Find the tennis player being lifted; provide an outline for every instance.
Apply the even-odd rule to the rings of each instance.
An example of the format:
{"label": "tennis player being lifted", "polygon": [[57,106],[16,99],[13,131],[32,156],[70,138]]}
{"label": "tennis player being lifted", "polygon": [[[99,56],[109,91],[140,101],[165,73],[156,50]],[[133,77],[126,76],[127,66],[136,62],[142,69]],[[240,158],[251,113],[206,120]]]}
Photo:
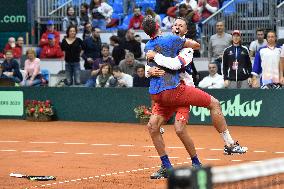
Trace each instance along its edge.
{"label": "tennis player being lifted", "polygon": [[[180,73],[179,69],[183,69],[187,63],[182,56],[177,56],[177,53],[184,47],[193,47],[195,42],[178,37],[174,35],[160,36],[159,26],[156,24],[154,19],[150,17],[146,17],[142,23],[143,29],[152,39],[147,42],[145,49],[148,59],[147,66],[151,67],[156,66],[165,71],[164,75],[154,77],[150,77],[150,86],[149,91],[154,102],[152,115],[148,124],[149,133],[162,162],[162,167],[158,171],[151,175],[152,179],[166,178],[168,176],[168,172],[172,167],[169,159],[166,153],[163,139],[159,131],[162,124],[169,119],[174,112],[177,112],[178,108],[182,107],[187,108],[191,105],[201,107],[205,107],[209,109],[214,127],[220,134],[225,143],[224,152],[227,154],[232,154],[236,153],[241,154],[247,152],[247,147],[243,147],[233,140],[230,134],[218,100],[203,91],[192,86],[186,86],[180,77]],[[189,111],[181,111],[178,119],[181,123],[178,128],[175,126],[178,130],[177,134],[192,158],[192,154],[195,150],[193,143],[187,134],[185,127],[186,123],[184,120],[188,118]],[[182,33],[186,31],[186,21],[182,19],[177,19],[174,24],[173,31],[178,35],[182,35]],[[191,51],[188,51],[190,57]],[[150,60],[154,58],[154,62]]]}

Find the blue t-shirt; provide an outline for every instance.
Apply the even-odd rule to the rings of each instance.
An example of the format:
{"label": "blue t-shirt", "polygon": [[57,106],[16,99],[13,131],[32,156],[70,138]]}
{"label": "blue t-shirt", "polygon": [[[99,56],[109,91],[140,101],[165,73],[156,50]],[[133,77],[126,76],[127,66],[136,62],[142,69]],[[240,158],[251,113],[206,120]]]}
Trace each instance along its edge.
{"label": "blue t-shirt", "polygon": [[[147,50],[152,50],[161,54],[167,57],[171,57],[173,58],[177,56],[179,52],[183,47],[186,40],[187,39],[183,39],[176,35],[168,35],[166,36],[159,36],[153,39],[149,40],[146,44],[145,48],[145,52],[149,51]],[[180,80],[179,77],[179,71],[173,70],[171,70],[163,68],[166,72],[164,76],[158,77],[152,77],[150,78],[150,82],[149,93],[152,94],[157,94],[165,90],[167,90],[175,88],[178,86]],[[151,67],[155,66],[160,67],[153,61],[146,63]]]}

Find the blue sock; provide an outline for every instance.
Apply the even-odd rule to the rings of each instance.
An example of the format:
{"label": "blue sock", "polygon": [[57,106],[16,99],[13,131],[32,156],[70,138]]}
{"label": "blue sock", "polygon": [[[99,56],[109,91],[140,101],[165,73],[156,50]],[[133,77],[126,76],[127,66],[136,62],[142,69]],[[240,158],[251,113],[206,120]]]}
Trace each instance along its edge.
{"label": "blue sock", "polygon": [[168,155],[163,155],[165,156],[161,156],[160,158],[164,167],[167,169],[173,168],[172,167],[172,166],[168,157]]}
{"label": "blue sock", "polygon": [[192,164],[199,165],[201,164],[197,156],[198,155],[194,156],[195,157],[191,158],[192,162]]}

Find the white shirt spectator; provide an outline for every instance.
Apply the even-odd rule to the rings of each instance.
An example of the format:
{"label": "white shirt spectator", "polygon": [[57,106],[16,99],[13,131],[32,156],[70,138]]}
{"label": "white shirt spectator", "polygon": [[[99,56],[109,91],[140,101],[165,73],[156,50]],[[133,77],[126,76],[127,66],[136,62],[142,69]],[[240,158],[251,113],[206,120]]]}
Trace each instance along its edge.
{"label": "white shirt spectator", "polygon": [[118,86],[133,87],[133,77],[130,75],[123,73],[122,72],[121,77],[117,78],[118,82]]}
{"label": "white shirt spectator", "polygon": [[168,29],[171,29],[173,24],[175,20],[175,18],[174,17],[166,16],[167,17],[163,18],[162,23],[163,27],[161,28],[166,30]]}
{"label": "white shirt spectator", "polygon": [[216,74],[212,76],[210,75],[207,76],[201,81],[200,82],[198,86],[198,87],[208,89],[219,89],[224,88],[224,81],[223,76],[218,74],[217,72]]}
{"label": "white shirt spectator", "polygon": [[252,41],[249,47],[249,50],[254,52],[255,53],[262,47],[266,46],[267,44],[267,42],[265,38],[263,42],[263,43],[260,44],[258,40]]}
{"label": "white shirt spectator", "polygon": [[193,11],[197,10],[198,6],[196,0],[184,0],[178,4],[186,4],[188,7],[188,5],[193,9],[191,10],[195,10]]}

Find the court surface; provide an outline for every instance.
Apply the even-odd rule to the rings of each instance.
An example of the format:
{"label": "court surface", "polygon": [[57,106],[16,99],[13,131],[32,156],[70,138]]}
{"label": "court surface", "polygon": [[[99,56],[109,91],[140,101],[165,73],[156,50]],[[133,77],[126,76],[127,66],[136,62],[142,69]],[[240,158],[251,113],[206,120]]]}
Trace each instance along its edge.
{"label": "court surface", "polygon": [[[8,189],[26,188],[89,189],[93,188],[114,189],[118,188],[125,189],[166,189],[166,180],[153,180],[149,179],[150,174],[158,169],[160,160],[154,148],[145,125],[136,124],[112,123],[68,122],[57,121],[55,122],[30,122],[22,120],[0,120],[0,188]],[[248,146],[249,150],[248,154],[228,156],[223,155],[223,142],[218,134],[212,126],[195,126],[189,125],[187,128],[190,135],[194,140],[198,155],[204,165],[210,165],[214,166],[225,165],[235,165],[243,162],[256,161],[261,161],[271,158],[284,157],[284,129],[278,128],[256,127],[246,127],[230,126],[229,128],[233,138],[237,140],[243,145]],[[168,154],[174,166],[190,166],[191,161],[181,143],[175,134],[174,129],[172,125],[166,125],[164,135]],[[57,181],[43,181],[41,182],[9,177],[9,173],[20,173],[30,175],[52,175],[56,177]]]}

